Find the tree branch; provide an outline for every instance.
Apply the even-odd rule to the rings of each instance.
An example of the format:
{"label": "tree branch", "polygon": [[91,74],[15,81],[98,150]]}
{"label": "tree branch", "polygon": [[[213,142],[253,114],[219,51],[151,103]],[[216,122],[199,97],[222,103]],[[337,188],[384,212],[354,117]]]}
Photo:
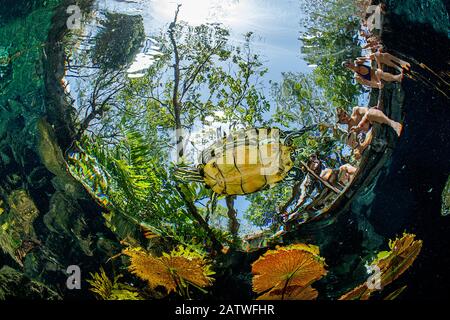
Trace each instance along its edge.
{"label": "tree branch", "polygon": [[180,100],[184,100],[183,99],[185,95],[193,84],[198,75],[201,71],[205,65],[215,53],[218,48],[222,46],[225,42],[220,42],[220,43],[216,45],[206,57],[203,62],[200,63],[195,69],[195,70],[189,80],[188,78],[183,85],[183,88]]}
{"label": "tree branch", "polygon": [[227,214],[229,219],[229,230],[235,240],[238,238],[238,233],[240,225],[237,219],[237,212],[234,207],[235,196],[226,196],[226,202],[228,210]]}
{"label": "tree branch", "polygon": [[213,245],[213,247],[216,252],[220,252],[223,248],[222,244],[218,241],[211,228],[198,211],[197,207],[188,199],[182,190],[179,185],[176,185],[176,188],[184,202],[189,212],[192,216],[203,229],[205,230]]}
{"label": "tree branch", "polygon": [[173,22],[170,25],[168,31],[171,43],[173,47],[174,53],[174,63],[173,67],[174,73],[174,86],[172,96],[172,102],[174,110],[175,121],[176,129],[181,129],[181,105],[179,99],[180,72],[180,60],[178,48],[177,43],[175,37],[175,30],[178,16],[181,5],[182,4],[178,4]]}
{"label": "tree branch", "polygon": [[323,179],[319,176],[312,170],[303,162],[300,163],[305,167],[305,168],[311,175],[322,183],[325,184],[323,185],[337,194],[341,193],[340,192],[340,190],[334,187],[329,183]]}

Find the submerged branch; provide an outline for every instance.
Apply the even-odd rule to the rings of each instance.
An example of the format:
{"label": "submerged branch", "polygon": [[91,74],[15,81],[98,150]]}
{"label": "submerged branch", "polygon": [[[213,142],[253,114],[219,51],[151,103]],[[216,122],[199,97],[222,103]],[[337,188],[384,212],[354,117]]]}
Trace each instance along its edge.
{"label": "submerged branch", "polygon": [[206,232],[212,243],[213,247],[213,248],[216,252],[220,252],[223,248],[222,244],[220,243],[214,234],[213,230],[210,227],[198,211],[197,207],[188,199],[178,184],[176,188],[184,202],[188,210],[191,215]]}
{"label": "submerged branch", "polygon": [[180,60],[178,48],[177,43],[175,37],[175,30],[178,16],[181,5],[182,4],[178,4],[173,22],[171,23],[168,31],[171,43],[173,47],[174,53],[174,63],[173,67],[174,75],[174,85],[172,95],[172,102],[174,110],[175,121],[176,129],[181,129],[182,125],[181,124],[181,104],[179,98],[180,74]]}
{"label": "submerged branch", "polygon": [[238,233],[240,225],[237,219],[237,212],[234,207],[235,196],[226,196],[226,202],[228,210],[227,214],[229,219],[229,230],[235,240],[238,238]]}

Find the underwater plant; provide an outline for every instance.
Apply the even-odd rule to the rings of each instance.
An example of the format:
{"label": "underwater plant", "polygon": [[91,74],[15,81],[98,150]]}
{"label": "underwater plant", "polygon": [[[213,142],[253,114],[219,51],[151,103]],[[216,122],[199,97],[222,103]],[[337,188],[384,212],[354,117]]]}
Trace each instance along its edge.
{"label": "underwater plant", "polygon": [[[35,247],[40,245],[33,224],[39,214],[39,210],[31,197],[25,190],[20,189],[18,190],[14,190],[9,196],[5,204],[9,207],[8,212],[0,207],[0,250],[7,254],[21,266],[23,266],[25,256]],[[4,203],[0,201],[0,206]]]}
{"label": "underwater plant", "polygon": [[163,253],[161,257],[156,257],[150,253],[141,248],[127,248],[122,252],[131,258],[131,264],[128,269],[140,278],[148,282],[149,287],[153,290],[160,286],[165,288],[168,294],[175,292],[186,298],[189,298],[189,284],[203,292],[207,292],[203,288],[210,286],[214,279],[211,277],[214,273],[204,256],[192,250],[179,245],[177,248],[168,253]]}
{"label": "underwater plant", "polygon": [[138,15],[130,15],[106,12],[104,19],[100,19],[100,30],[95,39],[95,45],[91,51],[94,64],[104,70],[118,69],[131,63],[136,55],[145,39],[144,25],[142,17]]}
{"label": "underwater plant", "polygon": [[[402,237],[389,241],[389,245],[390,251],[383,251],[378,254],[376,259],[371,263],[371,267],[376,266],[380,269],[380,286],[383,288],[391,283],[399,277],[410,267],[417,257],[421,250],[422,246],[422,240],[415,240],[415,235],[413,234],[404,233]],[[362,284],[340,297],[339,300],[368,300],[372,294],[376,289],[372,289],[367,286],[367,283]],[[397,296],[401,293],[400,291]]]}
{"label": "underwater plant", "polygon": [[311,284],[323,277],[327,272],[325,269],[325,261],[319,254],[319,247],[305,244],[295,244],[268,251],[252,264],[253,284],[253,291],[261,295],[256,299],[261,300],[312,300],[317,298],[318,293],[315,289],[311,287]]}
{"label": "underwater plant", "polygon": [[94,274],[90,274],[92,278],[87,281],[91,286],[90,290],[95,293],[98,298],[102,300],[141,300],[143,299],[136,290],[136,289],[128,285],[118,282],[122,275],[115,276],[113,280],[109,279],[102,267],[99,272]]}

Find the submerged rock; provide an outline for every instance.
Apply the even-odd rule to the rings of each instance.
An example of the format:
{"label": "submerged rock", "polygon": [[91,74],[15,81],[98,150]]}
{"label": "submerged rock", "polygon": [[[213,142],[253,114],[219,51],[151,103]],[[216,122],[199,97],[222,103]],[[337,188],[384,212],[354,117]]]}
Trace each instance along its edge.
{"label": "submerged rock", "polygon": [[13,298],[16,299],[37,299],[56,300],[60,300],[61,298],[58,293],[52,290],[42,283],[33,280],[16,270],[7,266],[0,269],[0,300],[4,300]]}
{"label": "submerged rock", "polygon": [[442,197],[442,201],[441,214],[444,216],[446,216],[450,214],[450,177],[449,177],[443,192]]}
{"label": "submerged rock", "polygon": [[[68,172],[63,152],[72,141],[70,130],[65,129],[71,120],[66,111],[68,105],[58,104],[61,100],[48,98],[48,84],[53,78],[46,79],[47,74],[55,74],[55,65],[64,65],[64,56],[57,53],[63,48],[57,45],[66,31],[67,6],[76,2],[72,0],[45,0],[46,5],[40,6],[22,18],[13,19],[7,25],[0,21],[0,71],[8,70],[0,84],[0,173],[0,227],[0,274],[0,299],[57,299],[61,296],[89,297],[88,286],[83,278],[82,290],[71,291],[66,287],[67,267],[74,264],[79,265],[85,274],[96,271],[112,256],[120,252],[120,245],[110,230],[105,226],[101,208],[91,198],[84,188]],[[58,137],[67,143],[61,147]]]}
{"label": "submerged rock", "polygon": [[23,190],[14,190],[9,196],[7,200],[7,206],[9,207],[9,211],[2,214],[0,218],[0,246],[4,252],[10,255],[18,264],[23,266],[23,260],[29,251],[39,244],[33,226],[33,222],[39,216],[39,211],[30,196]]}

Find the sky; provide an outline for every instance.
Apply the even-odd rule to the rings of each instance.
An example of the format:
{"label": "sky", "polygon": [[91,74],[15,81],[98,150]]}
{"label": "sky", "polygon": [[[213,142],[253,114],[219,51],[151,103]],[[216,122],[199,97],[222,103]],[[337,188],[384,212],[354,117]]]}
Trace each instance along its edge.
{"label": "sky", "polygon": [[243,40],[243,34],[249,31],[254,32],[256,40],[253,44],[253,48],[262,55],[265,65],[269,68],[269,73],[265,78],[274,81],[281,81],[281,73],[286,71],[295,72],[310,72],[308,65],[302,58],[300,49],[301,43],[299,39],[301,14],[300,7],[300,0],[179,0],[175,1],[169,0],[98,0],[100,8],[106,8],[111,11],[134,14],[139,14],[143,16],[146,33],[150,38],[162,28],[166,27],[173,19],[176,7],[178,3],[182,4],[179,15],[179,19],[187,22],[191,25],[198,25],[204,23],[220,23],[230,28],[232,41],[238,43]]}
{"label": "sky", "polygon": [[[302,57],[301,50],[302,43],[299,39],[301,28],[300,20],[302,16],[299,0],[163,0],[97,0],[99,9],[122,13],[137,14],[143,16],[145,31],[148,39],[146,44],[129,70],[129,76],[134,77],[143,76],[147,67],[153,62],[158,52],[158,45],[151,37],[159,33],[162,28],[167,28],[173,19],[177,4],[182,4],[178,18],[193,26],[205,23],[220,23],[231,30],[231,43],[238,44],[244,40],[244,34],[250,31],[254,34],[253,50],[261,56],[264,66],[268,68],[268,72],[264,77],[263,84],[266,96],[270,95],[269,79],[273,82],[281,82],[283,72],[297,72],[308,73],[312,70]],[[256,231],[241,218],[249,204],[244,197],[238,197],[235,204],[240,219],[242,231]],[[212,127],[221,126],[216,123]],[[224,201],[220,204],[225,205]]]}

